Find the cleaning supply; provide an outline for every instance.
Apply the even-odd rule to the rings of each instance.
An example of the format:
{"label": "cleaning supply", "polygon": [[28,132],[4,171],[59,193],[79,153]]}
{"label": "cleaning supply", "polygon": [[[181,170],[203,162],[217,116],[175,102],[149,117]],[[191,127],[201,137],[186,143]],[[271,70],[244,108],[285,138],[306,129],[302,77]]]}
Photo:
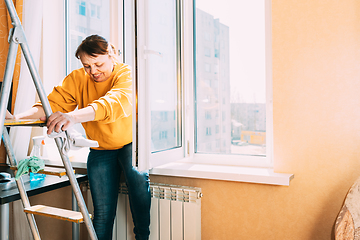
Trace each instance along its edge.
{"label": "cleaning supply", "polygon": [[[44,138],[46,137],[42,136],[35,136],[37,137],[33,137],[33,147],[30,156],[31,161],[28,163],[32,163],[28,166],[31,167],[30,176],[30,181],[33,181],[40,180],[44,179],[46,175],[44,174],[36,173],[40,170],[44,170],[44,166],[45,166],[43,159],[41,159],[40,147],[41,145],[45,145]],[[34,167],[34,172],[33,170]]]}
{"label": "cleaning supply", "polygon": [[45,174],[40,174],[36,172],[39,172],[37,171],[44,170],[45,165],[43,159],[41,159],[40,148],[41,144],[44,145],[44,136],[36,136],[38,137],[33,137],[33,147],[31,152],[30,157],[20,161],[17,168],[17,172],[15,178],[17,181],[22,175],[27,174],[30,172],[30,181],[34,181],[41,180],[45,178]]}

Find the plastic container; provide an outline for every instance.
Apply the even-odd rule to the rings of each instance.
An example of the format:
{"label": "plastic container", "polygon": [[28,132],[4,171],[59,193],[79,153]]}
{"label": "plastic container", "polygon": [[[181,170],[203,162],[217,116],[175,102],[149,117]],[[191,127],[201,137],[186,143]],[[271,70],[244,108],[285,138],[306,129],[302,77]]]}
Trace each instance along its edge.
{"label": "plastic container", "polygon": [[[41,157],[40,147],[45,144],[44,141],[45,136],[37,136],[32,138],[33,140],[33,147],[31,152],[30,157],[36,157],[40,159]],[[35,181],[42,180],[44,179],[46,175],[44,174],[42,174],[30,172],[30,181]]]}

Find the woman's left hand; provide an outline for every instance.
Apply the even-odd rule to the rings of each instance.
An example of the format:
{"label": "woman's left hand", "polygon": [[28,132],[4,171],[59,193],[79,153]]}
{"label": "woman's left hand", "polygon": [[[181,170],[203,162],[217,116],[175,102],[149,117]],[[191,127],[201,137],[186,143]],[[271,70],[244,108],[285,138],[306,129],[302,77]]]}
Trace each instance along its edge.
{"label": "woman's left hand", "polygon": [[[62,130],[63,131],[67,130],[70,127],[76,123],[75,120],[70,114],[66,113],[58,112],[54,112],[47,120],[47,128],[48,128],[47,132],[48,136],[50,134],[54,131],[58,133]],[[39,119],[42,120],[46,120],[46,117],[43,117]]]}

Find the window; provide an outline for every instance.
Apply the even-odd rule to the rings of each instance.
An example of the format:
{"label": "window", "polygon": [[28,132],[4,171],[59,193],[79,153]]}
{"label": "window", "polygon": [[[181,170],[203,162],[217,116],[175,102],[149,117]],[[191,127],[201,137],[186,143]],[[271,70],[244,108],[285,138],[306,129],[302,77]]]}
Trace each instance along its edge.
{"label": "window", "polygon": [[207,32],[204,33],[204,38],[206,41],[210,41],[210,34]]}
{"label": "window", "polygon": [[[147,78],[150,83],[150,107],[151,115],[155,115],[160,111],[174,117],[162,118],[160,123],[156,118],[151,118],[151,127],[152,131],[174,131],[179,133],[180,130],[179,121],[180,116],[178,110],[179,100],[177,84],[178,80],[178,59],[177,47],[176,7],[176,1],[169,1],[154,0],[149,1],[148,16],[148,40],[146,44],[147,52]],[[179,134],[172,139],[167,138],[168,143],[165,145],[158,142],[156,138],[152,138],[152,152],[175,148],[181,146],[181,135]],[[160,55],[151,54],[153,51],[158,52]],[[157,70],[164,69],[162,73]],[[163,40],[159,42],[159,36]],[[166,77],[161,77],[160,73]],[[160,84],[159,79],[162,80]]]}
{"label": "window", "polygon": [[[198,129],[210,120],[199,117],[203,109],[213,108],[216,113],[221,112],[221,123],[216,118],[212,120],[213,124],[220,124],[223,131],[218,137],[222,142],[222,147],[216,152],[224,154],[236,155],[240,158],[256,156],[256,159],[263,159],[266,165],[267,148],[266,141],[255,141],[255,136],[266,136],[268,131],[266,122],[267,110],[267,94],[272,94],[266,92],[267,83],[266,79],[265,28],[265,2],[260,0],[252,1],[239,0],[236,8],[231,0],[226,4],[222,2],[203,0],[196,0],[194,21],[196,49],[195,60],[196,65],[205,64],[205,69],[197,68],[195,73],[196,117],[197,121],[195,128],[196,134],[195,153],[207,153],[207,149],[201,147],[206,140]],[[221,86],[221,91],[214,87],[202,87],[201,79],[205,76]],[[201,56],[202,51],[209,52],[209,46],[213,47],[210,51],[216,53],[210,58],[215,69],[211,72],[207,66],[210,59]],[[246,141],[247,144],[239,144],[241,132],[247,132],[252,136],[253,141]],[[211,92],[215,101],[211,104],[200,101]],[[238,123],[237,131],[225,131],[232,128],[232,122]],[[202,37],[207,34],[211,34],[211,44]],[[204,23],[203,19],[208,19]]]}
{"label": "window", "polygon": [[84,16],[86,16],[86,2],[82,1],[80,1],[77,3],[78,7],[78,14]]}
{"label": "window", "polygon": [[91,17],[96,17],[97,14],[96,13],[97,8],[96,5],[92,4],[91,5]]}
{"label": "window", "polygon": [[215,58],[219,58],[220,57],[220,53],[219,49],[215,49],[215,56],[214,54]]}
{"label": "window", "polygon": [[208,63],[204,63],[206,73],[207,72],[211,72],[211,65]]}
{"label": "window", "polygon": [[[218,74],[219,72],[219,64],[215,63],[217,64],[214,64],[214,74]],[[214,55],[214,57],[215,57],[215,56]],[[226,66],[226,65],[225,64],[225,66]]]}
{"label": "window", "polygon": [[168,112],[164,111],[162,112],[161,113],[161,118],[160,116],[161,121],[166,122],[168,121],[168,117],[166,116],[168,116]]}
{"label": "window", "polygon": [[210,48],[206,48],[204,49],[205,55],[206,57],[210,57],[211,55],[211,49]]}
{"label": "window", "polygon": [[[139,0],[135,1],[97,0],[72,1],[66,0],[68,14],[67,29],[64,23],[63,0],[44,1],[45,16],[43,23],[46,34],[43,38],[43,79],[52,79],[54,83],[44,83],[47,92],[73,69],[80,67],[76,58],[72,59],[75,49],[84,37],[92,33],[99,33],[117,44],[124,43],[124,61],[132,67],[137,99],[137,109],[138,117],[133,125],[138,129],[133,133],[137,151],[135,155],[139,163],[139,170],[144,170],[177,160],[184,162],[224,165],[260,166],[271,167],[272,144],[271,65],[271,23],[264,18],[270,15],[270,0],[236,1],[221,2],[210,0]],[[119,15],[117,24],[111,24],[115,15]],[[62,28],[67,30],[67,38],[60,34]],[[66,45],[68,50],[67,57],[63,53]],[[116,30],[124,26],[124,33]],[[59,21],[54,24],[55,16]],[[233,57],[240,61],[233,62]]]}
{"label": "window", "polygon": [[[183,114],[182,110],[183,98],[181,94],[181,57],[180,53],[179,16],[178,9],[179,1],[175,0],[139,0],[137,6],[138,13],[137,26],[138,26],[136,55],[137,63],[137,87],[138,92],[142,97],[138,97],[138,128],[139,136],[138,149],[143,149],[147,158],[152,158],[161,161],[169,161],[168,153],[175,155],[181,154],[183,146],[183,131],[182,122]],[[166,141],[161,141],[158,137],[158,132],[165,132],[175,133],[167,135]],[[142,154],[139,150],[139,159],[145,159],[140,155]],[[142,144],[141,139],[146,139]],[[128,1],[130,5],[134,3]],[[129,41],[135,41],[135,37],[133,39]]]}
{"label": "window", "polygon": [[205,113],[205,119],[211,119],[211,111],[210,110],[206,110]]}
{"label": "window", "polygon": [[206,127],[206,136],[211,136],[211,127]]}
{"label": "window", "polygon": [[[67,28],[61,15],[58,25],[50,18],[61,14],[55,10],[62,9],[62,0],[53,0],[57,4],[43,3],[51,10],[43,12],[48,16],[48,20],[44,19],[43,24],[51,34],[44,36],[44,56],[51,52],[54,56],[43,57],[43,79],[53,79],[54,74],[59,77],[52,84],[45,83],[47,92],[73,69],[81,67],[80,63],[74,56],[75,49],[85,36],[96,32],[110,39],[119,39],[124,36],[125,54],[124,59],[133,69],[138,105],[138,118],[134,125],[138,127],[137,147],[138,161],[144,161],[142,170],[172,161],[184,159],[198,163],[208,163],[256,166],[271,166],[272,144],[271,71],[271,47],[270,24],[264,18],[270,14],[270,8],[265,8],[264,2],[269,5],[270,0],[237,1],[234,8],[234,1],[226,0],[222,2],[206,0],[187,1],[183,0],[138,0],[136,6],[133,0],[124,0],[124,11],[114,11],[109,2],[123,5],[114,0],[74,1],[66,0],[68,15]],[[124,13],[124,34],[113,30],[117,23],[111,27],[114,12],[120,15]],[[67,39],[59,33],[59,29],[67,29],[67,35]],[[66,57],[61,54],[66,44],[68,51]],[[54,39],[59,42],[54,50]],[[52,67],[54,58],[57,62],[56,67]],[[120,19],[119,27],[123,26]]]}
{"label": "window", "polygon": [[[92,34],[98,34],[104,37],[110,41],[110,0],[97,0],[96,5],[92,3],[84,1],[73,1],[67,0],[68,7],[67,7],[66,11],[68,22],[66,23],[67,41],[68,42],[67,49],[67,73],[68,75],[71,71],[83,67],[79,61],[74,55],[77,48],[84,38]],[[88,7],[89,14],[86,14],[86,7]],[[104,11],[104,14],[102,14],[98,11]],[[75,13],[78,11],[78,14]]]}
{"label": "window", "polygon": [[159,140],[166,139],[167,139],[167,131],[160,131],[159,134]]}
{"label": "window", "polygon": [[[270,24],[264,19],[270,16],[270,0],[257,0],[253,1],[239,0],[236,4],[230,0],[223,2],[204,0],[189,1],[179,0],[147,0],[139,0],[137,18],[137,45],[134,55],[137,59],[138,123],[138,137],[140,137],[138,147],[139,159],[148,159],[150,167],[176,160],[186,159],[195,163],[212,163],[230,165],[271,166],[272,147],[271,62],[271,49]],[[159,139],[159,132],[173,130],[174,139],[168,135],[169,145],[161,145]],[[163,122],[161,117],[155,117],[161,112],[168,112],[168,123]],[[165,71],[165,77],[160,76]]]}

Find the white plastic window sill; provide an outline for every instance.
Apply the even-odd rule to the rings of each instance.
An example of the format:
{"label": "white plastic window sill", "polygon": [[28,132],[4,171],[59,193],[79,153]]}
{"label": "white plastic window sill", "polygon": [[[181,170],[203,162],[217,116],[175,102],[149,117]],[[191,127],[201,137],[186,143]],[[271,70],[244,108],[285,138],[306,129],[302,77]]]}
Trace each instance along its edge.
{"label": "white plastic window sill", "polygon": [[[280,173],[275,173],[271,168],[250,167],[232,166],[208,164],[202,164],[190,162],[173,162],[156,167],[150,170],[150,174],[155,175],[182,177],[207,179],[232,181],[252,183],[276,185],[289,186],[291,181],[294,177],[294,174]],[[68,154],[71,163],[74,168],[87,168],[87,158],[89,150],[88,148],[83,148],[79,150],[70,150]],[[57,166],[63,166],[59,153],[56,157],[52,156],[51,159],[44,159],[46,165]],[[51,150],[58,152],[57,148]]]}
{"label": "white plastic window sill", "polygon": [[[82,168],[86,169],[87,167],[87,157],[89,152],[89,148],[82,148],[78,150],[70,150],[67,154],[71,163],[74,168]],[[51,150],[57,153],[56,154],[52,154],[51,158],[44,158],[44,161],[45,165],[52,166],[57,166],[62,167],[63,163],[61,159],[60,154],[58,154],[58,148]]]}
{"label": "white plastic window sill", "polygon": [[150,170],[150,174],[155,175],[172,176],[207,179],[220,180],[243,182],[286,186],[290,186],[290,181],[294,178],[294,174],[278,173],[274,173],[272,169],[251,167],[229,166],[217,165],[201,164],[191,163],[173,162],[175,163],[170,163],[156,167]]}

